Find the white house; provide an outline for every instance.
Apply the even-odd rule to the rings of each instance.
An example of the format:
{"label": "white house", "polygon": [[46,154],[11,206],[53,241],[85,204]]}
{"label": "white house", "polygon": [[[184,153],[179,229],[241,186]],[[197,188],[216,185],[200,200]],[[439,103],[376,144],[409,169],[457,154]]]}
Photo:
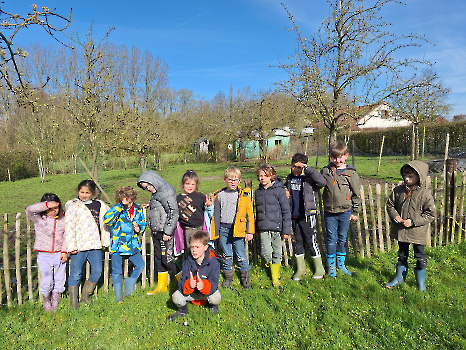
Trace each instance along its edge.
{"label": "white house", "polygon": [[386,103],[382,103],[373,106],[373,107],[368,109],[367,113],[366,113],[357,120],[357,127],[360,129],[367,129],[401,127],[407,126],[411,125],[411,122],[400,117],[395,115],[390,105]]}

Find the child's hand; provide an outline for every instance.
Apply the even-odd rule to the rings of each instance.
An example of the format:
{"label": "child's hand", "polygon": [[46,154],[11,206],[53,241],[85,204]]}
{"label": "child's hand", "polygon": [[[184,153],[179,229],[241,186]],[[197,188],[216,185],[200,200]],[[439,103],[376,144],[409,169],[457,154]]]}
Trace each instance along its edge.
{"label": "child's hand", "polygon": [[139,233],[140,232],[140,228],[134,221],[133,224],[135,233]]}
{"label": "child's hand", "polygon": [[357,220],[358,222],[358,216],[353,214],[351,214],[350,217],[350,221],[356,222]]}
{"label": "child's hand", "polygon": [[204,286],[204,284],[202,280],[199,276],[199,273],[197,273],[197,281],[198,281],[196,286],[198,290],[202,290]]}
{"label": "child's hand", "polygon": [[286,197],[289,198],[290,197],[290,193],[288,189],[286,189]]}
{"label": "child's hand", "polygon": [[168,241],[171,237],[165,234],[163,234],[163,241]]}
{"label": "child's hand", "polygon": [[253,234],[247,233],[246,232],[245,240],[247,241],[251,241],[253,238]]}
{"label": "child's hand", "polygon": [[51,209],[56,208],[58,208],[60,204],[60,203],[53,201],[48,201],[46,202],[47,208]]}
{"label": "child's hand", "polygon": [[402,220],[401,216],[396,216],[393,220],[397,223],[403,223],[403,218]]}
{"label": "child's hand", "polygon": [[68,257],[68,253],[66,253],[62,252],[60,256],[60,259],[62,263],[65,263],[67,261]]}
{"label": "child's hand", "polygon": [[406,227],[410,227],[413,226],[412,220],[410,219],[406,219],[408,220],[403,221],[403,225]]}
{"label": "child's hand", "polygon": [[72,255],[77,254],[77,252],[79,251],[75,250],[71,252]]}
{"label": "child's hand", "polygon": [[142,207],[144,209],[149,207],[151,205],[149,203],[145,203],[141,205],[141,209]]}
{"label": "child's hand", "polygon": [[302,162],[296,162],[295,165],[295,167],[299,167],[300,168],[305,169],[307,168],[307,164],[306,164]]}
{"label": "child's hand", "polygon": [[211,206],[213,203],[212,197],[212,193],[208,194],[210,195],[206,195],[206,201],[205,206]]}
{"label": "child's hand", "polygon": [[191,288],[195,289],[196,287],[197,282],[196,281],[193,276],[192,272],[190,270],[190,273],[189,284]]}
{"label": "child's hand", "polygon": [[285,234],[287,235],[283,235],[282,238],[284,239],[288,239],[289,237],[289,235]]}

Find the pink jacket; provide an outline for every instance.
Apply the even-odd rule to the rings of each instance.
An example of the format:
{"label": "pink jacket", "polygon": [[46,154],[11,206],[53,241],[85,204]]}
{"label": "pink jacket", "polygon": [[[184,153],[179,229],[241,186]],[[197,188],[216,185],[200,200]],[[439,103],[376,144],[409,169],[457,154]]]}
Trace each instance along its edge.
{"label": "pink jacket", "polygon": [[25,210],[27,217],[34,223],[35,233],[34,251],[53,253],[60,252],[66,252],[65,239],[64,241],[65,223],[65,218],[63,214],[61,217],[56,218],[46,215],[40,215],[40,213],[46,211],[48,208],[45,201],[28,206]]}

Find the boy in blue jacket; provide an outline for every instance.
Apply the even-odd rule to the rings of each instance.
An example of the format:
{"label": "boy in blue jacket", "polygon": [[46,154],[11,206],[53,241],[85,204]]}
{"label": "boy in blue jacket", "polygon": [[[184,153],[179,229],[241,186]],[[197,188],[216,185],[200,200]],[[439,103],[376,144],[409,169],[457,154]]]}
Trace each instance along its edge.
{"label": "boy in blue jacket", "polygon": [[173,302],[179,307],[175,313],[168,315],[167,320],[172,321],[176,318],[186,316],[188,312],[187,301],[197,305],[202,305],[208,303],[212,313],[218,313],[218,305],[221,300],[221,296],[218,287],[220,272],[220,263],[208,244],[209,240],[209,236],[207,232],[199,230],[193,233],[189,239],[190,247],[190,253],[188,257],[184,262],[182,268],[182,274],[178,284],[178,290],[173,293],[172,298]]}

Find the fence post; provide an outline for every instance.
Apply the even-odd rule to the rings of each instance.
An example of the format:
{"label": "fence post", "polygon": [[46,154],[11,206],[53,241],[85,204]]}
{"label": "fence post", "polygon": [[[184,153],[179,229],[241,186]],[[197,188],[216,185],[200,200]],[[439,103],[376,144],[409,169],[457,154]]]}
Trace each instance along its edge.
{"label": "fence post", "polygon": [[375,215],[375,211],[373,198],[372,187],[371,185],[368,185],[368,195],[370,208],[371,216],[371,225],[372,241],[374,250],[374,254],[378,254],[377,241],[377,235],[376,228],[377,230]]}
{"label": "fence post", "polygon": [[453,225],[453,221],[454,211],[453,212],[454,204],[454,199],[456,196],[455,176],[456,164],[456,159],[447,159],[445,162],[446,177],[445,180],[445,216],[446,222],[445,224],[446,244],[453,243],[454,239]]}
{"label": "fence post", "polygon": [[17,286],[17,293],[18,305],[22,305],[22,301],[21,280],[21,272],[20,251],[20,225],[21,213],[17,213],[16,216],[16,227],[15,248],[15,266]]}
{"label": "fence post", "polygon": [[464,216],[464,204],[465,188],[466,176],[466,172],[463,172],[462,175],[461,187],[460,194],[460,202],[459,215],[458,213],[459,218],[458,222],[459,226],[458,243],[461,243],[463,235],[463,231],[465,232],[465,240],[466,238],[466,231],[464,231],[465,228],[463,214]]}
{"label": "fence post", "polygon": [[4,273],[5,287],[7,299],[7,307],[11,306],[11,284],[9,266],[9,244],[8,221],[8,215],[6,212],[4,215],[4,226],[3,249],[3,263]]}
{"label": "fence post", "polygon": [[364,225],[365,235],[365,242],[367,257],[371,258],[370,244],[369,235],[369,231],[367,215],[366,208],[365,197],[364,188],[362,184],[360,187],[360,192],[362,204],[362,209]]}
{"label": "fence post", "polygon": [[32,272],[32,261],[31,240],[31,226],[29,218],[26,215],[26,236],[27,244],[26,242],[27,248],[27,268],[28,290],[28,296],[31,303],[33,302],[33,293]]}
{"label": "fence post", "polygon": [[391,251],[391,245],[390,228],[390,224],[389,217],[387,212],[386,207],[387,198],[389,197],[388,184],[389,183],[385,183],[384,190],[384,196],[385,194],[383,206],[384,208],[385,226],[386,238],[387,250],[390,251]]}

